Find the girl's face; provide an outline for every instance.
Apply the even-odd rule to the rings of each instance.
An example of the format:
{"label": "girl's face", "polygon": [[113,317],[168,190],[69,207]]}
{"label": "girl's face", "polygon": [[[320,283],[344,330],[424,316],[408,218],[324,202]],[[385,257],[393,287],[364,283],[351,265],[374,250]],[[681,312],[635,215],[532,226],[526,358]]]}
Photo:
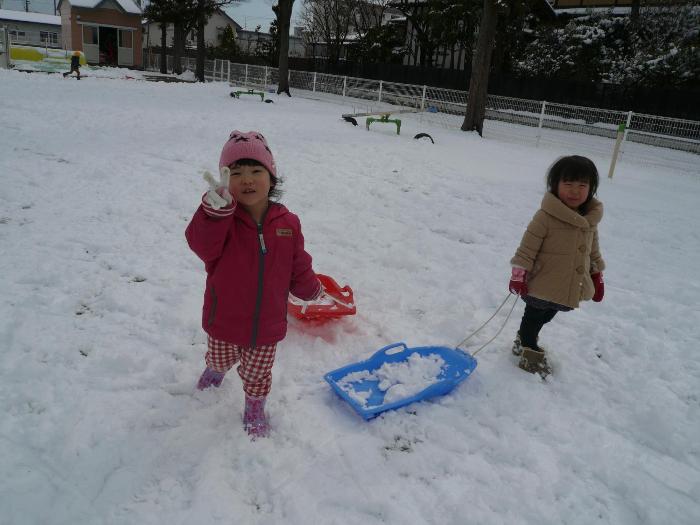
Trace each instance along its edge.
{"label": "girl's face", "polygon": [[590,189],[590,184],[586,181],[566,181],[560,180],[557,187],[557,194],[559,199],[567,206],[572,209],[577,210],[587,200]]}
{"label": "girl's face", "polygon": [[230,174],[229,191],[238,203],[251,213],[256,220],[261,218],[262,214],[267,207],[269,193],[271,186],[271,177],[269,171],[264,167],[260,165],[234,165],[230,167]]}

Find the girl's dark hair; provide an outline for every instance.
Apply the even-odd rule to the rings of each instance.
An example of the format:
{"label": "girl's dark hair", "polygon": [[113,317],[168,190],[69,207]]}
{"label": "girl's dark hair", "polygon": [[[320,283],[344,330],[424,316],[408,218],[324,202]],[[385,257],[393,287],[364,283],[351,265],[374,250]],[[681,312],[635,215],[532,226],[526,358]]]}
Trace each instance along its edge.
{"label": "girl's dark hair", "polygon": [[[283,183],[282,179],[270,173],[270,177],[271,185],[270,190],[268,194],[268,198],[274,202],[278,202],[284,192],[278,187]],[[261,163],[252,159],[240,159],[235,162],[234,166],[259,166],[266,167]]]}
{"label": "girl's dark hair", "polygon": [[551,193],[558,197],[557,190],[560,181],[569,182],[587,182],[589,185],[589,192],[587,200],[580,207],[581,210],[585,210],[588,204],[596,194],[599,183],[599,178],[598,171],[594,163],[589,159],[585,157],[576,155],[562,157],[555,161],[549,169],[547,175],[547,190]]}

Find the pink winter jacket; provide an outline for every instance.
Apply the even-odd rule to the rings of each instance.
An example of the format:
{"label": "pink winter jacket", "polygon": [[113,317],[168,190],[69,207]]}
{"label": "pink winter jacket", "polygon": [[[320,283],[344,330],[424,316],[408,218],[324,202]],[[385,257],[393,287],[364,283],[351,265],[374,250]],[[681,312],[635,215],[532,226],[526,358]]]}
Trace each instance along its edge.
{"label": "pink winter jacket", "polygon": [[298,217],[279,204],[270,203],[261,225],[257,225],[251,216],[239,206],[233,215],[223,218],[213,218],[207,215],[200,204],[185,233],[189,246],[204,263],[207,274],[202,321],[203,329],[213,338],[243,346],[256,346],[275,343],[285,338],[287,326],[286,314],[289,291],[300,299],[311,300],[320,292],[320,284],[312,268],[312,258],[304,249],[304,241]]}

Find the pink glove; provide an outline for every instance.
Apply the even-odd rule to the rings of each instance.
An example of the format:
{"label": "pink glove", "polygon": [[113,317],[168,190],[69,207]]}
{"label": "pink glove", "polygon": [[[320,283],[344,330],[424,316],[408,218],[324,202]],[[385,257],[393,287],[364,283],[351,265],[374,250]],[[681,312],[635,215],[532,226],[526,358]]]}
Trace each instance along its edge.
{"label": "pink glove", "polygon": [[595,292],[592,299],[595,302],[602,302],[604,295],[604,285],[603,276],[602,272],[597,272],[590,275],[593,282],[595,288]]}
{"label": "pink glove", "polygon": [[526,296],[528,293],[528,289],[526,281],[527,277],[527,272],[524,268],[516,267],[512,267],[512,273],[511,278],[509,284],[509,291],[514,294],[522,296]]}

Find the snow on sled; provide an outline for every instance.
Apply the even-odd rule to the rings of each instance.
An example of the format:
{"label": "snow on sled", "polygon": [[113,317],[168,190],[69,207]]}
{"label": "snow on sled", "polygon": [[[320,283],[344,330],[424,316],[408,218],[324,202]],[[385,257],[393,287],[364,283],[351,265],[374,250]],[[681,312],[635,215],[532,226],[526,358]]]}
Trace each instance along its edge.
{"label": "snow on sled", "polygon": [[391,410],[436,396],[447,394],[470,375],[477,366],[476,358],[457,348],[433,346],[409,348],[401,341],[385,347],[379,350],[367,360],[342,367],[326,374],[324,378],[338,395],[343,399],[364,419],[368,420],[387,410]]}
{"label": "snow on sled", "polygon": [[341,288],[336,281],[327,275],[317,274],[317,276],[322,285],[324,294],[318,301],[308,302],[303,301],[290,294],[288,300],[288,312],[292,314],[295,318],[302,320],[326,320],[335,319],[344,316],[356,314],[356,308],[354,304],[354,297],[352,289],[347,285]]}

